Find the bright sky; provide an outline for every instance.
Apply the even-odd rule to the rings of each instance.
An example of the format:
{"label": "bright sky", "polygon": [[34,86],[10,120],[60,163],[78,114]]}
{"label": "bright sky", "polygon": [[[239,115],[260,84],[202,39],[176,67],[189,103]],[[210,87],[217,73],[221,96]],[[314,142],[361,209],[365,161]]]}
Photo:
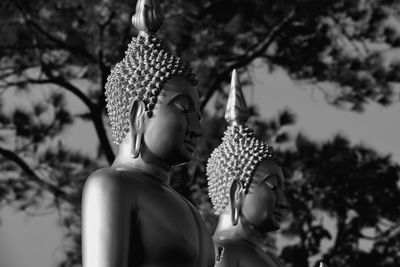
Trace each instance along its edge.
{"label": "bright sky", "polygon": [[[316,90],[313,94],[309,89],[299,89],[282,70],[278,70],[268,75],[265,69],[254,70],[254,77],[256,84],[253,89],[246,87],[242,87],[249,105],[254,104],[258,106],[260,114],[266,118],[277,115],[278,111],[288,107],[297,114],[297,123],[295,127],[305,133],[310,137],[322,140],[329,138],[335,133],[339,132],[344,134],[354,143],[362,142],[374,148],[380,152],[392,154],[394,160],[400,163],[400,143],[397,139],[400,135],[400,116],[400,104],[395,104],[389,107],[382,107],[372,104],[368,106],[365,112],[359,114],[352,112],[340,110],[327,104]],[[58,248],[61,243],[61,234],[56,225],[57,216],[55,213],[41,217],[27,217],[8,208],[3,208],[0,215],[2,220],[0,227],[0,267],[52,267],[60,257]],[[72,148],[90,153],[96,150],[97,140],[92,124],[81,121],[77,121],[73,126],[66,130],[61,139]],[[78,114],[82,108],[82,105],[78,105],[74,96],[68,95],[69,104]]]}
{"label": "bright sky", "polygon": [[297,123],[295,128],[306,134],[310,137],[320,140],[325,140],[336,133],[340,133],[346,136],[355,144],[360,142],[375,149],[379,152],[386,154],[392,154],[393,158],[396,162],[400,163],[400,143],[398,139],[400,135],[400,103],[394,104],[388,107],[383,107],[372,103],[368,105],[363,113],[357,113],[339,109],[327,104],[322,95],[317,89],[312,90],[310,87],[295,88],[296,84],[292,81],[284,71],[279,70],[270,75],[265,75],[265,70],[259,69],[254,70],[254,77],[257,83],[254,89],[254,94],[248,98],[248,103],[254,103],[259,109],[260,114],[266,118],[277,115],[277,111],[287,107],[297,115]]}
{"label": "bright sky", "polygon": [[57,224],[58,214],[54,212],[44,216],[33,217],[17,211],[10,207],[1,208],[0,243],[0,267],[54,267],[64,256],[62,248],[62,233]]}

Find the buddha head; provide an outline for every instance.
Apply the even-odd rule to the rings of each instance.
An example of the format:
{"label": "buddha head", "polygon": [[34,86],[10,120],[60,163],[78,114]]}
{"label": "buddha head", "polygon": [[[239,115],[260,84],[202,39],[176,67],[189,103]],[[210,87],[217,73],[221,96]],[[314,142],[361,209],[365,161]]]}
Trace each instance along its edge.
{"label": "buddha head", "polygon": [[139,31],[138,36],[133,38],[129,45],[124,58],[112,69],[107,81],[105,89],[108,116],[110,120],[114,143],[118,145],[129,139],[132,147],[131,153],[135,159],[145,150],[150,152],[163,162],[171,166],[183,163],[190,160],[197,144],[197,139],[200,135],[200,125],[199,96],[196,88],[197,80],[189,65],[173,54],[164,46],[155,34],[160,26],[162,19],[159,2],[155,0],[138,0],[136,8],[136,12],[132,19],[132,23]]}
{"label": "buddha head", "polygon": [[229,125],[222,138],[223,142],[213,151],[207,165],[207,174],[209,193],[211,200],[217,215],[227,212],[231,214],[232,225],[236,225],[240,219],[242,224],[246,222],[262,232],[277,230],[282,218],[282,211],[287,208],[287,201],[284,193],[283,180],[284,179],[282,170],[276,161],[273,149],[270,145],[256,138],[253,131],[245,124],[248,117],[247,109],[235,70],[232,76],[232,82],[225,117]]}

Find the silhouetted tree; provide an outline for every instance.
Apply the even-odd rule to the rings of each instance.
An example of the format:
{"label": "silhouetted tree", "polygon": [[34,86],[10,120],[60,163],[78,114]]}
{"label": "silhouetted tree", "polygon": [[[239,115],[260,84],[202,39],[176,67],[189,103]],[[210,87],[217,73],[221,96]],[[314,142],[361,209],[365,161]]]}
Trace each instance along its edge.
{"label": "silhouetted tree", "polygon": [[[291,199],[293,217],[295,218],[286,233],[300,238],[300,243],[284,249],[282,256],[295,267],[305,266],[309,257],[321,253],[321,240],[325,238],[334,240],[333,245],[321,258],[330,266],[396,266],[400,264],[400,258],[398,253],[399,231],[398,215],[400,211],[400,197],[399,176],[400,166],[392,162],[389,156],[382,156],[373,150],[362,145],[351,145],[345,137],[338,135],[331,140],[321,143],[316,143],[299,134],[296,140],[295,150],[282,152],[282,156],[289,181],[288,194]],[[316,210],[321,211],[330,217],[329,221],[335,226],[336,232],[334,236],[318,219],[315,214]],[[373,251],[368,254],[360,243],[363,240],[374,241]]]}
{"label": "silhouetted tree", "polygon": [[[0,200],[24,210],[55,207],[60,211],[60,224],[68,230],[67,236],[71,241],[64,267],[80,263],[80,193],[85,177],[94,170],[113,161],[115,155],[106,131],[104,86],[111,67],[121,59],[131,36],[137,34],[129,22],[136,3],[127,0],[99,1],[57,0],[53,1],[33,0],[4,0],[0,4],[0,102],[7,102],[8,91],[33,92],[46,88],[54,92],[28,110],[18,107],[7,113],[0,112],[1,137],[0,144]],[[216,0],[210,1],[168,0],[164,2],[165,22],[159,34],[173,51],[192,63],[201,78],[202,109],[216,92],[224,97],[224,89],[233,68],[247,69],[255,59],[259,59],[272,70],[278,67],[286,70],[293,79],[303,80],[324,93],[328,102],[334,105],[360,111],[366,102],[372,101],[385,105],[399,100],[394,87],[399,81],[399,62],[395,55],[400,43],[398,28],[400,4],[396,0],[316,1],[263,1],[259,0],[239,1]],[[361,153],[363,147],[351,147],[343,137],[332,143],[332,154],[319,152],[326,145],[320,145],[299,137],[296,143],[297,152],[284,153],[285,163],[290,167],[289,178],[297,171],[304,174],[307,181],[318,180],[291,189],[298,206],[293,230],[302,240],[296,257],[307,263],[307,257],[318,252],[320,248],[319,240],[328,235],[324,228],[312,226],[312,210],[316,208],[328,211],[338,217],[338,238],[345,243],[338,243],[326,257],[331,264],[336,264],[341,254],[352,253],[351,246],[358,235],[349,241],[350,235],[369,225],[376,225],[381,217],[393,221],[388,208],[374,209],[377,215],[367,219],[359,205],[367,203],[365,192],[370,193],[374,203],[388,207],[398,204],[396,198],[389,198],[386,193],[381,203],[377,198],[378,192],[369,192],[372,187],[349,185],[340,183],[343,173],[329,171],[342,168],[346,161],[332,161],[332,157],[346,158],[345,151],[351,155],[359,153],[365,155],[358,161],[348,159],[346,167],[351,177],[374,177],[389,177],[389,172],[383,171],[380,167],[397,168],[388,158],[377,155],[371,150]],[[205,162],[210,152],[220,141],[225,126],[218,111],[216,116],[204,116],[204,134],[194,163],[174,171],[173,186],[196,204],[212,228],[215,221],[207,195],[204,172]],[[62,143],[54,145],[50,142],[78,117],[93,123],[99,142],[99,156],[96,160],[65,148]],[[261,137],[279,143],[289,141],[289,135],[282,129],[295,121],[289,112],[283,112],[276,119],[266,123],[255,119],[251,122]],[[349,202],[326,198],[316,198],[320,189],[324,192],[335,186],[344,194],[348,192],[361,194],[357,210]],[[383,239],[379,239],[371,255],[396,255],[393,249],[398,242],[398,235],[391,233]],[[75,95],[86,107],[85,114],[73,115],[65,107],[62,91],[67,91]],[[347,210],[356,210],[359,222],[347,221]],[[383,190],[394,190],[393,181],[382,185]],[[312,153],[320,153],[319,158],[304,157],[309,149]],[[372,157],[381,163],[372,163],[363,157]],[[381,259],[378,263],[389,267],[388,262]],[[360,171],[351,163],[366,167]],[[338,213],[339,204],[346,213]],[[244,84],[252,81],[243,79]],[[297,180],[290,183],[297,186]]]}

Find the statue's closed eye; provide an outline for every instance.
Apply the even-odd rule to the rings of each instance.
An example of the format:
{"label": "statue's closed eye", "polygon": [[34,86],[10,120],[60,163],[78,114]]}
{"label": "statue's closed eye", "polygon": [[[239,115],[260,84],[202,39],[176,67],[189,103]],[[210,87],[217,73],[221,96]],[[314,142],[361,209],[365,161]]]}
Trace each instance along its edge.
{"label": "statue's closed eye", "polygon": [[176,102],[172,104],[174,105],[174,106],[181,111],[185,113],[188,111],[188,107],[187,109],[182,103]]}
{"label": "statue's closed eye", "polygon": [[170,105],[174,106],[176,108],[184,113],[190,112],[192,108],[190,98],[184,95],[178,95],[178,96],[172,99],[170,103]]}
{"label": "statue's closed eye", "polygon": [[267,186],[271,188],[272,191],[276,191],[278,188],[279,187],[267,181],[264,181],[264,182]]}
{"label": "statue's closed eye", "polygon": [[273,174],[268,174],[270,175],[266,175],[264,179],[263,178],[262,183],[266,184],[271,190],[276,191],[278,188],[279,182],[279,177],[277,175]]}

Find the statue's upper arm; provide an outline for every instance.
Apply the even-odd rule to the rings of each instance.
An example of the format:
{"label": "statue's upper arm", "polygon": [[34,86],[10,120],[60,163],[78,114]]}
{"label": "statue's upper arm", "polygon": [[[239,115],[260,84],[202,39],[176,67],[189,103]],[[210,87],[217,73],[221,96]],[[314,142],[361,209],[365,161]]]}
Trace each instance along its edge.
{"label": "statue's upper arm", "polygon": [[120,177],[114,177],[112,173],[104,172],[98,172],[89,177],[84,187],[82,205],[82,231],[83,263],[84,267],[109,267],[113,266],[126,267],[128,263],[129,243],[129,232],[132,208],[132,203],[128,197],[126,182]]}

